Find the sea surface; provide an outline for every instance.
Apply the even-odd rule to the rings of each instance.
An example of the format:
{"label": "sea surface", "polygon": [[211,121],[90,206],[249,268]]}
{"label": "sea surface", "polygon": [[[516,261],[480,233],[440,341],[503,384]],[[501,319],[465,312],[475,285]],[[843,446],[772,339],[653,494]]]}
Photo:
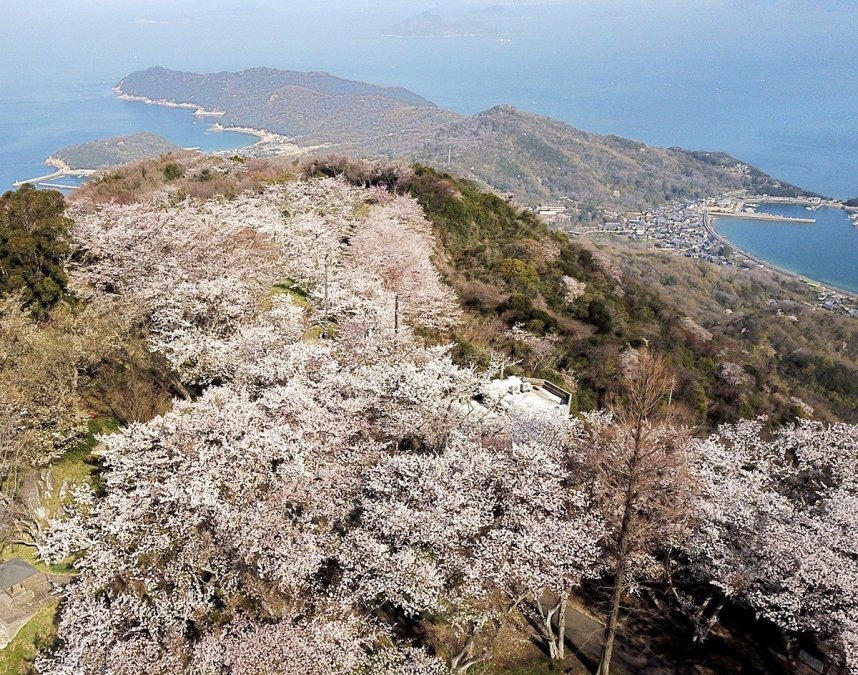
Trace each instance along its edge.
{"label": "sea surface", "polygon": [[[153,65],[204,72],[265,66],[301,70],[321,70],[352,79],[406,87],[444,106],[468,115],[502,103],[561,119],[583,130],[621,135],[656,145],[725,151],[779,178],[824,195],[839,198],[858,197],[858,13],[857,0],[511,0],[490,11],[487,22],[500,34],[482,37],[407,39],[380,36],[385,27],[428,9],[450,19],[475,17],[487,7],[478,0],[373,0],[320,0],[310,3],[264,0],[256,4],[235,0],[44,0],[4,4],[0,27],[0,191],[19,180],[47,173],[42,161],[64,145],[147,129],[183,146],[208,150],[237,148],[254,141],[247,136],[207,131],[211,120],[197,119],[187,111],[116,100],[110,89],[127,73]],[[843,238],[819,240],[800,257],[821,256],[846,248]]]}
{"label": "sea surface", "polygon": [[[0,190],[9,189],[13,182],[47,174],[55,170],[44,165],[44,160],[56,151],[66,146],[96,139],[151,130],[182,147],[198,147],[207,152],[253,144],[257,139],[252,136],[232,132],[210,131],[212,120],[204,118],[199,119],[186,109],[176,109],[119,100],[111,90],[115,81],[82,79],[64,81],[48,91],[20,86],[6,89],[0,100]],[[62,178],[63,183],[71,183],[71,178]]]}
{"label": "sea surface", "polygon": [[858,228],[843,209],[823,208],[811,211],[804,206],[765,204],[757,208],[757,212],[793,218],[813,218],[817,221],[813,224],[779,221],[770,221],[723,217],[715,218],[715,229],[738,248],[746,251],[776,266],[795,272],[822,283],[858,293]]}

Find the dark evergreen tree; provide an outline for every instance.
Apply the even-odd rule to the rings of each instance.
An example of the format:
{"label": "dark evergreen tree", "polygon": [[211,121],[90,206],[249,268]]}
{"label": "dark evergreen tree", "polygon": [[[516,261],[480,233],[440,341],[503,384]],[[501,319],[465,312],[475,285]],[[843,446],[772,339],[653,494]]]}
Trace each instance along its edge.
{"label": "dark evergreen tree", "polygon": [[72,221],[64,216],[65,204],[62,194],[56,191],[37,190],[27,183],[17,190],[6,192],[0,199],[0,293],[5,294],[16,292],[22,293],[24,302],[36,316],[41,315],[64,297],[67,287],[67,277],[64,264],[71,250],[70,226]]}

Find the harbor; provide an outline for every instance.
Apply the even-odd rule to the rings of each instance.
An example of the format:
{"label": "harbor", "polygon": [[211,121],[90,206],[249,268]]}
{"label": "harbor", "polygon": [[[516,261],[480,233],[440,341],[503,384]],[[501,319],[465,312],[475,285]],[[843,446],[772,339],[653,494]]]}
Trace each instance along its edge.
{"label": "harbor", "polygon": [[818,297],[814,305],[834,312],[858,316],[858,291],[854,272],[856,215],[856,211],[842,203],[814,198],[771,198],[737,191],[717,197],[697,201],[675,202],[643,212],[603,211],[603,222],[576,227],[567,225],[562,220],[565,214],[549,205],[536,208],[537,213],[574,236],[619,236],[654,247],[668,253],[728,267],[766,267],[788,275],[817,289]]}

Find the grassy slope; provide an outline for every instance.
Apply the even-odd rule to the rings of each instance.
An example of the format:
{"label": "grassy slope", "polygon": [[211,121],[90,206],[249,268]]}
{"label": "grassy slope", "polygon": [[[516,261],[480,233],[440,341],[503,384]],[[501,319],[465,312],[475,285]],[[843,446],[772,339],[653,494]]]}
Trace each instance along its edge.
{"label": "grassy slope", "polygon": [[54,618],[57,607],[56,601],[50,605],[42,608],[37,613],[20,631],[16,636],[0,653],[0,675],[23,675],[33,672],[31,665],[38,649],[51,643],[55,635]]}

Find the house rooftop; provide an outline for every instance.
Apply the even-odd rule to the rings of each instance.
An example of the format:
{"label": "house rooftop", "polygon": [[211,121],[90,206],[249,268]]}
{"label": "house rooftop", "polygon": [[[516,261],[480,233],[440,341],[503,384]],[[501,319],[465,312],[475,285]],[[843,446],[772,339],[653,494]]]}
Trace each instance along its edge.
{"label": "house rooftop", "polygon": [[39,573],[37,569],[19,557],[0,564],[0,591],[4,591]]}

